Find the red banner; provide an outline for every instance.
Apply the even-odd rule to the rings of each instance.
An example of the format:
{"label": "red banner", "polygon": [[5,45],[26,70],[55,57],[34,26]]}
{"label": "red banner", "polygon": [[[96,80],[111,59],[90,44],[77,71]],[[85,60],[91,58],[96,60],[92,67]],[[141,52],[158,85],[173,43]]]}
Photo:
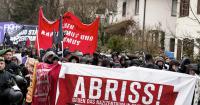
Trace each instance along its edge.
{"label": "red banner", "polygon": [[74,75],[70,74],[65,74],[65,79],[60,79],[59,82],[59,89],[61,93],[60,94],[57,103],[57,105],[65,105],[71,103],[77,104],[98,105],[174,105],[178,93],[174,91],[174,86],[157,84],[142,82],[126,80],[115,79],[107,78],[103,78],[87,76]]}
{"label": "red banner", "polygon": [[39,63],[37,66],[36,75],[36,86],[35,86],[33,98],[32,105],[54,105],[55,101],[57,86],[58,77],[60,72],[61,65],[57,64],[58,65],[51,65],[43,63]]}
{"label": "red banner", "polygon": [[41,7],[39,11],[38,27],[39,28],[38,31],[35,44],[35,48],[39,49],[43,49],[45,50],[49,48],[52,48],[52,42],[53,30],[58,31],[59,21],[57,20],[53,22],[50,22],[44,17],[43,12]]}
{"label": "red banner", "polygon": [[[99,18],[98,18],[92,23],[88,25],[84,24],[75,16],[72,13],[69,12],[65,13],[62,20],[63,20],[62,25],[64,36],[63,41],[64,45],[64,49],[68,47],[70,51],[73,51],[78,50],[84,53],[88,53],[93,54],[91,53],[95,52],[97,45],[98,34],[98,30]],[[53,22],[49,22],[44,16],[41,8],[40,7],[39,15],[39,19],[38,23],[39,27],[37,38],[35,46],[38,49],[45,49],[52,48],[52,39],[54,29],[57,33],[58,32],[59,24],[59,20],[57,20]]]}

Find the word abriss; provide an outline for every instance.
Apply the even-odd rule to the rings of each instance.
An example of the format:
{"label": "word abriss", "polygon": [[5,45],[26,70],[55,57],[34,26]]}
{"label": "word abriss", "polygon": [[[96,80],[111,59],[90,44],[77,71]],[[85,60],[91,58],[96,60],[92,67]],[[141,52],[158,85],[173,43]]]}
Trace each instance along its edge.
{"label": "word abriss", "polygon": [[140,104],[151,104],[156,101],[157,101],[158,97],[160,97],[162,93],[163,85],[158,85],[146,83],[129,81],[121,80],[115,80],[102,78],[85,77],[79,76],[77,81],[73,96],[73,97],[77,98],[81,98],[95,100],[107,100],[117,102],[122,102]]}

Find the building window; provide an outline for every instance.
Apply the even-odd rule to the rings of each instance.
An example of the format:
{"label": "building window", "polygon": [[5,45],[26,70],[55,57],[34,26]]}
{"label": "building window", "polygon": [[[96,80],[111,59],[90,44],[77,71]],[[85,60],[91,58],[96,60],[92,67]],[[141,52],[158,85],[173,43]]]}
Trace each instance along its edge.
{"label": "building window", "polygon": [[123,5],[122,16],[126,16],[126,2],[123,2]]}
{"label": "building window", "polygon": [[177,12],[177,0],[172,0],[172,7],[171,16],[176,16]]}
{"label": "building window", "polygon": [[200,14],[200,0],[198,0],[197,9],[197,14]]}
{"label": "building window", "polygon": [[180,5],[180,17],[182,17],[189,16],[189,12],[190,0],[181,0]]}
{"label": "building window", "polygon": [[135,0],[135,15],[139,15],[139,0]]}
{"label": "building window", "polygon": [[175,46],[175,38],[170,38],[170,51],[173,52],[174,52]]}
{"label": "building window", "polygon": [[188,58],[193,58],[194,48],[194,39],[192,39],[184,38],[183,41],[183,55],[190,57]]}

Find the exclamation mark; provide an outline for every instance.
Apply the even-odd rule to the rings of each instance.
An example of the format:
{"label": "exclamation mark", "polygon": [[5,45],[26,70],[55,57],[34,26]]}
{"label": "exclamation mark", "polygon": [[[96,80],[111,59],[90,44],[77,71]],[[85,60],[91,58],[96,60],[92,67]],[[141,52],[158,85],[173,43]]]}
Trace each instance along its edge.
{"label": "exclamation mark", "polygon": [[163,85],[160,85],[159,89],[158,94],[156,105],[160,105],[160,100],[163,88]]}

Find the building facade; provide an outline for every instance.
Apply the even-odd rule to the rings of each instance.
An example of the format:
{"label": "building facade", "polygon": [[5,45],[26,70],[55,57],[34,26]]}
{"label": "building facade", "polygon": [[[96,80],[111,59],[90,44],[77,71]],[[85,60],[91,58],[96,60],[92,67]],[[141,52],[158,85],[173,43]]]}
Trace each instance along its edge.
{"label": "building facade", "polygon": [[126,20],[131,19],[132,19],[137,23],[141,30],[145,29],[148,30],[157,30],[158,28],[164,32],[165,34],[165,50],[169,50],[174,48],[170,48],[170,39],[175,36],[176,30],[176,23],[177,17],[176,19],[177,13],[177,0],[118,0],[117,7],[117,12],[112,22],[115,23]]}
{"label": "building facade", "polygon": [[[168,51],[174,52],[174,56],[180,59],[184,54],[184,49],[187,49],[188,47],[192,48],[194,53],[198,53],[200,49],[195,46],[198,44],[197,41],[200,41],[199,37],[200,31],[200,18],[199,16],[200,12],[199,8],[200,0],[118,0],[117,3],[117,12],[113,18],[111,19],[111,23],[117,23],[125,20],[132,19],[137,22],[137,23],[141,30],[146,29],[156,30],[158,28],[164,32],[165,32],[165,50]],[[189,41],[193,43],[194,41],[194,45],[184,45],[185,41],[189,37]]]}
{"label": "building facade", "polygon": [[[176,30],[175,50],[176,48],[175,53],[176,57],[179,57],[177,58],[184,56],[184,54],[191,53],[195,56],[199,54],[200,38],[200,0],[178,0],[177,11]],[[191,51],[186,51],[189,50]]]}

